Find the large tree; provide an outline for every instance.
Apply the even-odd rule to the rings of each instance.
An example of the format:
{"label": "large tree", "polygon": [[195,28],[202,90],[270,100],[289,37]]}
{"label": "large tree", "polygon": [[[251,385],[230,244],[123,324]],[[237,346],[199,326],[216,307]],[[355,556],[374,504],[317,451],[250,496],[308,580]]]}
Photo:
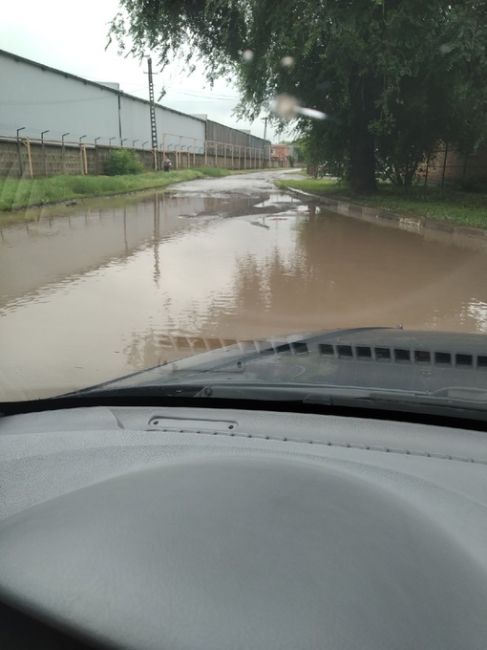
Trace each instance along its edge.
{"label": "large tree", "polygon": [[487,30],[486,1],[432,0],[233,0],[120,0],[121,11],[114,21],[112,31],[120,44],[140,55],[148,51],[158,51],[162,66],[183,52],[189,67],[197,56],[205,61],[209,80],[231,72],[236,74],[242,91],[242,105],[250,116],[255,116],[273,97],[285,95],[296,97],[301,105],[323,111],[328,116],[324,122],[313,122],[307,117],[297,117],[297,128],[311,139],[315,148],[323,146],[324,155],[342,167],[355,191],[374,190],[378,165],[401,182],[410,183],[418,162],[429,153],[438,139],[461,140],[466,147],[480,137],[486,105],[485,82]]}

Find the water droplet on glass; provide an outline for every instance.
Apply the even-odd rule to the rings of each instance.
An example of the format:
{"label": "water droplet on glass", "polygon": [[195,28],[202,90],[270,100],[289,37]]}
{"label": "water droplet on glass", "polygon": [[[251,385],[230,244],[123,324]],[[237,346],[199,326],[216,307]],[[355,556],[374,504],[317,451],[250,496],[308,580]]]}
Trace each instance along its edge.
{"label": "water droplet on glass", "polygon": [[319,110],[302,107],[298,107],[296,112],[306,117],[308,117],[312,119],[323,120],[327,118],[326,114]]}
{"label": "water droplet on glass", "polygon": [[281,63],[283,67],[290,67],[294,65],[294,58],[291,56],[286,56],[281,59]]}
{"label": "water droplet on glass", "polygon": [[271,103],[271,110],[276,114],[283,120],[289,120],[296,116],[298,105],[298,101],[296,98],[286,94],[282,94],[275,97]]}
{"label": "water droplet on glass", "polygon": [[453,47],[451,44],[445,43],[441,45],[440,44],[439,50],[442,55],[445,55],[451,52],[453,48]]}
{"label": "water droplet on glass", "polygon": [[299,115],[313,119],[321,120],[326,119],[326,114],[318,110],[300,106],[299,101],[294,97],[286,94],[282,94],[275,97],[271,104],[271,110],[283,120],[288,121]]}
{"label": "water droplet on glass", "polygon": [[243,61],[247,62],[251,62],[253,60],[254,56],[254,52],[250,49],[247,49],[243,51],[242,56]]}

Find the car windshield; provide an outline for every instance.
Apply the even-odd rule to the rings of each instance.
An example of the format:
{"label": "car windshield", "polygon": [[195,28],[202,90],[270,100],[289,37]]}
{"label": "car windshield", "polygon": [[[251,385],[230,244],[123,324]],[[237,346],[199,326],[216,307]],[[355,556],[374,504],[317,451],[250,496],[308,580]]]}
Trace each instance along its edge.
{"label": "car windshield", "polygon": [[0,79],[0,402],[42,399],[89,389],[150,391],[156,386],[193,386],[192,396],[240,396],[295,400],[297,387],[313,397],[402,400],[427,410],[443,405],[468,405],[483,414],[487,400],[487,5],[483,2],[362,0],[353,2],[299,0],[287,4],[265,0],[199,1],[90,0],[75,6],[58,0],[19,0],[2,8]]}

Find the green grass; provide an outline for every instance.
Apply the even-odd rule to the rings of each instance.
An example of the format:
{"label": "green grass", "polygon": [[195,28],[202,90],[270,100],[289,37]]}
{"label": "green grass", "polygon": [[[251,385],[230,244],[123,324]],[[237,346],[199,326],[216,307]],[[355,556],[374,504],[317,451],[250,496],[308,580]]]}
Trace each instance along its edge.
{"label": "green grass", "polygon": [[276,185],[282,189],[293,188],[331,198],[339,197],[363,205],[393,212],[406,216],[414,216],[445,221],[471,227],[487,228],[487,192],[471,193],[458,190],[415,186],[408,190],[385,183],[380,185],[376,193],[368,195],[353,194],[347,187],[345,183],[330,179],[316,179],[309,178],[301,180],[276,180]]}
{"label": "green grass", "polygon": [[26,179],[10,178],[0,179],[0,212],[3,212],[96,196],[105,196],[149,189],[162,189],[175,183],[211,176],[220,177],[230,174],[232,171],[219,168],[203,167],[204,168],[177,170],[166,172],[150,172],[139,174],[116,176],[55,176],[47,178]]}
{"label": "green grass", "polygon": [[312,178],[306,178],[304,179],[287,179],[274,181],[275,185],[283,189],[290,188],[298,189],[304,191],[319,194],[335,193],[339,190],[345,190],[346,186],[342,182],[329,178],[316,179]]}

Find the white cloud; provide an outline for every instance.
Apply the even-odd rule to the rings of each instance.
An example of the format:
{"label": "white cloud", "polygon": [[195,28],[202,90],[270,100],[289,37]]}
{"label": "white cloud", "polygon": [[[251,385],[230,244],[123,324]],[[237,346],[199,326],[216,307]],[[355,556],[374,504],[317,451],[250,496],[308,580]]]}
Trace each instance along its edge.
{"label": "white cloud", "polygon": [[[124,91],[142,97],[147,98],[147,77],[145,73],[145,62],[119,56],[115,44],[105,50],[110,20],[117,14],[118,0],[84,0],[83,4],[65,0],[17,0],[2,5],[2,17],[0,27],[0,48],[39,62],[92,80],[118,82]],[[162,87],[166,87],[166,94],[160,103],[187,113],[206,113],[211,118],[229,125],[245,129],[250,128],[255,135],[262,136],[264,131],[263,121],[259,119],[252,125],[231,115],[239,99],[235,85],[219,79],[211,89],[204,76],[204,68],[201,64],[191,76],[187,76],[179,63],[175,62],[155,77],[156,97]],[[273,133],[269,128],[268,137],[272,137]]]}

